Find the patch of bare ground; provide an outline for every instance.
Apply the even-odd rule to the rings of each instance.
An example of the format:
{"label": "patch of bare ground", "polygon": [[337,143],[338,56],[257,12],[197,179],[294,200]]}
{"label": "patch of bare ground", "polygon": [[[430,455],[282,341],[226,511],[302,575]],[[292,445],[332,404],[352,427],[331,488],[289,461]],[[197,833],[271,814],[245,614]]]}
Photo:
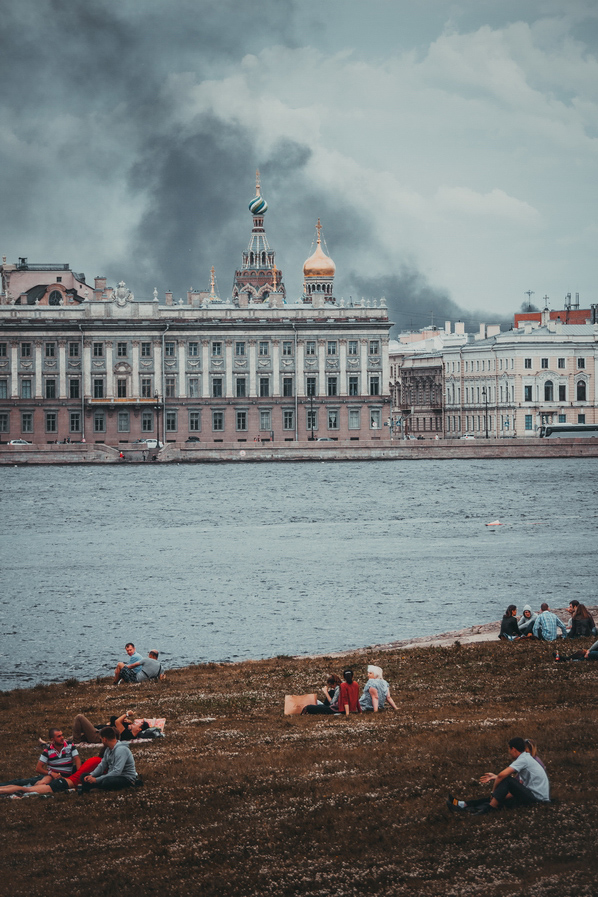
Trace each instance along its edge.
{"label": "patch of bare ground", "polygon": [[[46,686],[0,694],[4,734],[0,779],[26,774],[36,766],[38,736],[52,723],[69,730],[75,714],[82,711],[97,723],[130,707],[140,715],[167,717],[167,738],[132,748],[146,787],[117,794],[64,795],[0,801],[3,818],[3,886],[12,897],[35,897],[53,892],[99,897],[127,893],[164,895],[326,897],[426,895],[559,897],[595,895],[598,870],[598,787],[594,773],[598,762],[598,663],[554,664],[551,645],[536,643],[506,644],[498,642],[364,652],[332,658],[281,658],[233,665],[201,665],[173,672],[163,684],[115,688],[105,681]],[[520,734],[537,740],[552,782],[555,805],[475,817],[454,816],[445,807],[447,792],[481,797],[480,773],[507,766],[506,740]],[[328,673],[352,664],[362,684],[367,663],[381,662],[400,711],[346,718],[283,717],[283,695],[318,690]]]}

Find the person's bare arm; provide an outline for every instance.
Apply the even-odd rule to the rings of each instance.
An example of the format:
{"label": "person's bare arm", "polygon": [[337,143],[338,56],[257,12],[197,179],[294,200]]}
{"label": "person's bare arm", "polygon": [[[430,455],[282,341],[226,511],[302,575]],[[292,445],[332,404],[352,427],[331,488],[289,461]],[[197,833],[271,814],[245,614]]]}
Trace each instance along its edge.
{"label": "person's bare arm", "polygon": [[386,699],[386,700],[394,710],[398,710],[397,706],[392,698],[390,694],[390,692],[388,692]]}
{"label": "person's bare arm", "polygon": [[378,692],[376,688],[368,688],[372,700],[373,710],[374,712],[378,712],[379,708]]}
{"label": "person's bare arm", "polygon": [[483,775],[480,779],[480,783],[485,784],[490,782],[494,782],[494,787],[500,783],[504,779],[508,777],[513,775],[516,771],[514,768],[509,766],[497,775],[491,773],[487,773]]}

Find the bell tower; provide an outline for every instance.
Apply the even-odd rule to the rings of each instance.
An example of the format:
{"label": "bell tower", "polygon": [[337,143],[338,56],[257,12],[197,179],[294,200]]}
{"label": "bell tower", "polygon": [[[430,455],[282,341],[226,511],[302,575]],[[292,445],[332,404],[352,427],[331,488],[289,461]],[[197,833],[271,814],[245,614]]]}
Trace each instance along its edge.
{"label": "bell tower", "polygon": [[253,217],[253,225],[249,245],[243,253],[241,269],[236,270],[232,293],[233,303],[244,306],[255,303],[262,303],[268,299],[271,293],[276,293],[286,298],[286,292],[282,278],[282,271],[275,265],[275,252],[269,246],[264,226],[264,216],[268,208],[268,204],[261,194],[259,169],[256,173],[256,194],[249,204],[249,209]]}

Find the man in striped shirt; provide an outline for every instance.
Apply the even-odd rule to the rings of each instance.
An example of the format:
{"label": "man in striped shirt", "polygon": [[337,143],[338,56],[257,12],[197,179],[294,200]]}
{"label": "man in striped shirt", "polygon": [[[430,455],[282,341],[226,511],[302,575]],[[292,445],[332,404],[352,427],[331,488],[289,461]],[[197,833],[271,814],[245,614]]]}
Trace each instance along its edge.
{"label": "man in striped shirt", "polygon": [[81,759],[74,745],[65,741],[62,731],[57,728],[50,728],[49,733],[50,742],[43,749],[37,764],[36,773],[45,776],[50,775],[54,778],[58,775],[68,777],[78,770],[81,764]]}

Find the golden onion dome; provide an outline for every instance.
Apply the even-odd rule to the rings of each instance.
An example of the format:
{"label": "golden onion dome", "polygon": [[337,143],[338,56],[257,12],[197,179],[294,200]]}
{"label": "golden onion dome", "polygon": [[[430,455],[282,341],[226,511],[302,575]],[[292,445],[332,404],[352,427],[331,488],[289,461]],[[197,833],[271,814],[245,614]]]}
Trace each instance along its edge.
{"label": "golden onion dome", "polygon": [[321,247],[321,235],[320,237],[321,226],[318,218],[317,230],[318,234],[316,250],[305,262],[303,268],[304,278],[334,277],[336,269],[335,264],[332,259],[325,254]]}

